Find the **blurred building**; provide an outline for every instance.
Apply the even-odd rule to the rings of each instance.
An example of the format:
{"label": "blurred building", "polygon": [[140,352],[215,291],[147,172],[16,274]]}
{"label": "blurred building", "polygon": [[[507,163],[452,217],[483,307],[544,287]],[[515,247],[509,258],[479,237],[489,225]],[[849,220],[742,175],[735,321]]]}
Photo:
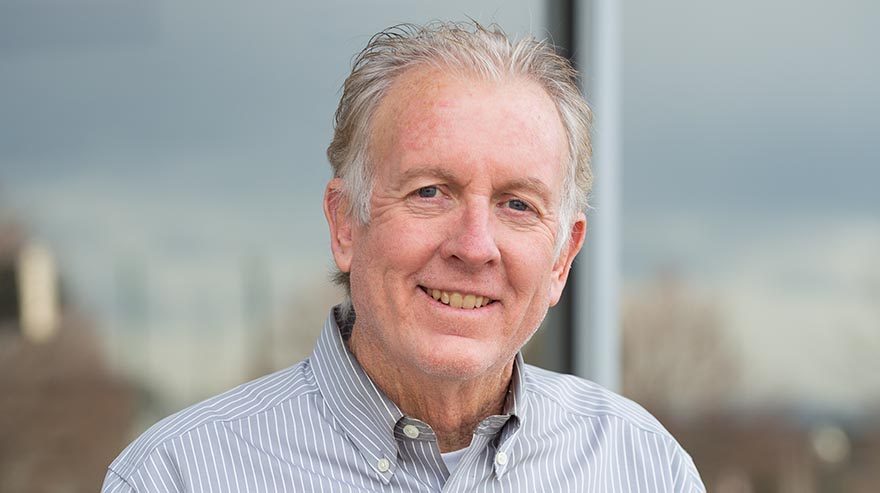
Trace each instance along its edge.
{"label": "blurred building", "polygon": [[58,297],[58,277],[54,273],[52,256],[47,250],[33,246],[19,226],[0,223],[0,369],[0,492],[93,492],[100,484],[107,465],[128,441],[135,402],[131,388],[111,376],[104,364],[103,352],[89,319]]}

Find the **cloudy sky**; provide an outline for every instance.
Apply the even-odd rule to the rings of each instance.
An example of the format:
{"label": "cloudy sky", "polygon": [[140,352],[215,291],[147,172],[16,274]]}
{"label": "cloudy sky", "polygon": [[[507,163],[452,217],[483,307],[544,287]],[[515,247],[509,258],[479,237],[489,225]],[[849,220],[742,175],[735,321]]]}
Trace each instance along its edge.
{"label": "cloudy sky", "polygon": [[[52,247],[77,296],[109,330],[123,322],[118,298],[120,272],[136,271],[150,293],[151,323],[157,331],[242,331],[241,271],[254,256],[267,264],[273,291],[281,301],[325,282],[330,265],[319,201],[329,172],[324,155],[338,93],[353,54],[380,28],[399,22],[468,16],[501,23],[509,32],[546,32],[543,2],[370,2],[261,2],[259,8],[229,1],[18,0],[0,3],[0,206],[26,223],[35,236]],[[876,252],[880,250],[880,166],[880,64],[875,63],[880,7],[872,1],[752,0],[723,4],[684,0],[653,2],[641,0],[624,2],[624,73],[623,264],[627,285],[636,285],[665,269],[675,268],[695,288],[718,294],[753,384],[737,390],[742,400],[759,400],[788,385],[792,401],[851,408],[880,397],[880,377],[856,380],[851,376],[871,368],[872,354],[853,356],[848,342],[879,328]],[[839,369],[818,379],[814,361]],[[796,372],[779,372],[779,365],[797,368]]]}

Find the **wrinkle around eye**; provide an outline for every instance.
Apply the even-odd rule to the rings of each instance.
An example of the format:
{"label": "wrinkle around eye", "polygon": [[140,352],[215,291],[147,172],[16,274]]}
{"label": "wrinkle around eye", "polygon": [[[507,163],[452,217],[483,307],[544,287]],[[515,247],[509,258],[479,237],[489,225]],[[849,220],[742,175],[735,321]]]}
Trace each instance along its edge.
{"label": "wrinkle around eye", "polygon": [[[418,189],[414,192],[407,196],[405,202],[408,208],[413,212],[421,215],[441,212],[450,209],[453,205],[453,200],[448,196],[438,187],[423,187]],[[436,195],[429,197],[425,197],[421,196],[421,191],[427,188],[432,188],[436,190]]]}
{"label": "wrinkle around eye", "polygon": [[506,208],[500,208],[498,215],[500,221],[515,230],[528,230],[532,231],[538,228],[545,229],[545,224],[541,217],[530,211],[521,212]]}
{"label": "wrinkle around eye", "polygon": [[[514,197],[505,199],[498,203],[496,207],[502,215],[512,218],[529,222],[540,221],[545,217],[541,210],[528,201]],[[519,203],[523,208],[519,208],[511,207],[512,203]]]}
{"label": "wrinkle around eye", "polygon": [[508,200],[498,204],[497,209],[497,215],[503,224],[512,230],[526,232],[534,232],[539,231],[551,242],[555,242],[556,231],[557,227],[556,222],[556,215],[551,211],[544,215],[533,207],[526,211],[519,211],[506,207]]}

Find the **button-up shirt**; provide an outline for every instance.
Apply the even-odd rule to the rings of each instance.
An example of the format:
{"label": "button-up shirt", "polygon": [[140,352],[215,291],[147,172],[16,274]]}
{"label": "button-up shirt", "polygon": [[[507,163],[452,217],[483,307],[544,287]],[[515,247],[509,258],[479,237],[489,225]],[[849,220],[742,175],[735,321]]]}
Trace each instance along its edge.
{"label": "button-up shirt", "polygon": [[351,326],[340,326],[331,312],[311,356],[297,365],[243,385],[163,419],[125,449],[109,467],[103,492],[271,492],[282,491],[519,492],[705,492],[692,460],[663,427],[641,407],[586,380],[543,370],[523,363],[517,354],[503,414],[486,417],[473,432],[472,441],[451,475],[443,462],[434,431],[427,423],[406,415],[374,384],[345,345]]}

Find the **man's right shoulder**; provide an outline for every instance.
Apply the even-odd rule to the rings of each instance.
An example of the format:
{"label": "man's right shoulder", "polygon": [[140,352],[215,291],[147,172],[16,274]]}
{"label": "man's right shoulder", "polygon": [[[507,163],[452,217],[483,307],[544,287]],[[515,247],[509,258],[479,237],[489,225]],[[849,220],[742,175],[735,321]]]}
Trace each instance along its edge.
{"label": "man's right shoulder", "polygon": [[159,448],[170,442],[203,429],[242,420],[277,409],[281,405],[318,393],[318,388],[308,359],[295,365],[246,383],[186,408],[157,422],[123,450],[123,451],[109,466],[110,471],[123,478],[132,474]]}

